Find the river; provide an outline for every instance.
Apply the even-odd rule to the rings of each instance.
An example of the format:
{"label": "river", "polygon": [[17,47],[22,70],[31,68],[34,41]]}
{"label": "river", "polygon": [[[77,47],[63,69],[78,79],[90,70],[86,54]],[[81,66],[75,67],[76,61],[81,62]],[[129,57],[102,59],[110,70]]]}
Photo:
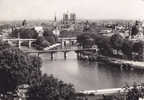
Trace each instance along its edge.
{"label": "river", "polygon": [[92,90],[110,88],[116,88],[123,87],[126,82],[131,85],[134,83],[132,82],[144,82],[144,72],[140,71],[134,71],[136,70],[130,71],[120,70],[120,68],[113,66],[108,65],[98,62],[91,62],[91,63],[87,61],[78,61],[76,57],[76,53],[72,52],[69,52],[67,58],[67,60],[64,60],[63,53],[58,53],[54,55],[54,59],[52,62],[50,59],[50,55],[46,54],[40,55],[43,61],[43,64],[41,69],[43,73],[47,73],[48,75],[52,74],[59,79],[60,79],[68,83],[72,83],[76,89],[77,91],[84,90]]}

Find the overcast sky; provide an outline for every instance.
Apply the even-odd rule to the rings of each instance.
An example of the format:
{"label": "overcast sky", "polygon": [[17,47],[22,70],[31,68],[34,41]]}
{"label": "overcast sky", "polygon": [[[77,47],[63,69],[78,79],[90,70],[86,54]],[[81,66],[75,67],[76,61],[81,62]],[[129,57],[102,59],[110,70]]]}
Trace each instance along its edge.
{"label": "overcast sky", "polygon": [[56,14],[58,18],[61,18],[63,13],[68,11],[69,13],[73,12],[71,13],[75,12],[78,18],[93,19],[140,19],[138,18],[144,19],[144,0],[0,0],[0,20],[13,20],[18,19],[16,20],[29,19],[52,19],[54,16]]}

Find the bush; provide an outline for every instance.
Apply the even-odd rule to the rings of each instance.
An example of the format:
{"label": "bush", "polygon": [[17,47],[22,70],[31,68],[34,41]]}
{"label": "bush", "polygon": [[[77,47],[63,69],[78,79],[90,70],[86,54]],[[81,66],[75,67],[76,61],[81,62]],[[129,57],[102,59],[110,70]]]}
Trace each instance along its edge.
{"label": "bush", "polygon": [[29,97],[26,99],[31,100],[74,100],[75,96],[75,88],[74,90],[73,85],[64,83],[63,81],[57,79],[52,76],[47,76],[45,73],[42,77],[41,75],[41,80],[40,80],[37,82],[31,85],[29,89],[28,87],[27,97]]}

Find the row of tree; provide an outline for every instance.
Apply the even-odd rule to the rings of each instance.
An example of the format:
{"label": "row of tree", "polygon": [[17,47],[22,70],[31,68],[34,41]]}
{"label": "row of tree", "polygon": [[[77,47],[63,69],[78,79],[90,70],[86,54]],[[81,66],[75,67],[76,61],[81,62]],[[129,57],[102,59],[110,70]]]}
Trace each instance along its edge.
{"label": "row of tree", "polygon": [[14,29],[10,35],[12,37],[16,38],[20,38],[25,39],[25,38],[29,39],[30,38],[31,39],[39,37],[38,36],[38,34],[34,28],[21,28],[19,29]]}
{"label": "row of tree", "polygon": [[53,31],[45,30],[44,29],[43,36],[38,36],[37,39],[33,44],[34,48],[35,47],[37,48],[35,49],[44,50],[42,49],[53,44],[57,43],[58,41],[58,37],[51,32]]}
{"label": "row of tree", "polygon": [[7,43],[0,41],[0,80],[1,78],[0,85],[0,92],[1,96],[6,96],[9,94],[13,95],[18,93],[17,92],[17,90],[20,85],[27,84],[28,86],[26,96],[28,100],[54,100],[58,99],[69,100],[73,99],[75,96],[75,90],[73,86],[74,85],[64,83],[64,82],[52,76],[48,76],[45,74],[43,75],[40,69],[42,64],[42,62],[40,58],[36,56],[31,56],[26,54],[17,48],[12,47]]}
{"label": "row of tree", "polygon": [[[46,47],[57,42],[58,42],[58,40],[57,36],[55,36],[52,32],[52,31],[47,30],[49,29],[44,29],[43,33],[39,33],[33,28],[19,28],[21,29],[17,29],[13,30],[11,34],[10,35],[10,36],[15,38],[30,39],[38,39],[33,43],[32,47],[33,46],[38,49],[41,50]],[[29,43],[24,43],[24,45],[28,44]],[[39,34],[44,34],[40,36],[39,35]]]}
{"label": "row of tree", "polygon": [[121,92],[117,94],[112,96],[111,100],[143,100],[144,98],[144,83],[139,84],[138,85],[135,81],[131,87],[130,85],[126,83],[124,87],[123,88],[123,92]]}
{"label": "row of tree", "polygon": [[97,45],[99,49],[100,52],[104,55],[109,56],[113,56],[113,51],[114,49],[122,52],[124,57],[129,58],[127,59],[131,59],[133,58],[132,55],[133,57],[132,53],[134,52],[139,54],[137,55],[141,58],[140,59],[142,58],[143,50],[144,43],[143,41],[139,41],[135,42],[123,37],[123,36],[119,34],[115,34],[109,37],[108,36],[104,36],[97,34],[89,33],[86,33],[82,34],[78,36],[77,37],[77,41],[81,47],[82,46],[84,48],[88,47],[92,47],[93,45]]}

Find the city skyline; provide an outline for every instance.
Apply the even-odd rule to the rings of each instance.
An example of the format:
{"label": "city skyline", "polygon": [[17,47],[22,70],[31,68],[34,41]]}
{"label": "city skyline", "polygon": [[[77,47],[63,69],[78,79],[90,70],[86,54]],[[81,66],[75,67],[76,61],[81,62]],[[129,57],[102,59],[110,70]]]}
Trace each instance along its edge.
{"label": "city skyline", "polygon": [[75,13],[78,19],[140,19],[144,19],[144,11],[143,13],[144,7],[144,1],[142,0],[0,0],[0,12],[1,12],[0,16],[0,20],[18,20],[29,19],[27,20],[34,19],[32,20],[39,19],[54,19],[55,14],[56,15],[58,19],[62,19],[63,12],[64,13],[68,13],[67,12],[71,13]]}

